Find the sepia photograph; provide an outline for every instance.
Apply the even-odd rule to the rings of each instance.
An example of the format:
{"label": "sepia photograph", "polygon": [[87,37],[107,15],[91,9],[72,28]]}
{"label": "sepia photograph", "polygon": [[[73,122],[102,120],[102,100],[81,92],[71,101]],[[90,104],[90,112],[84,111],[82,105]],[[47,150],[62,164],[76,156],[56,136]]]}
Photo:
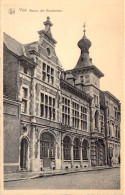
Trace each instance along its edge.
{"label": "sepia photograph", "polygon": [[1,146],[2,166],[1,176],[2,182],[1,189],[2,194],[27,194],[31,193],[68,195],[73,194],[84,194],[89,195],[100,194],[123,195],[123,190],[124,186],[123,177],[124,170],[123,165],[123,74],[123,18],[123,0],[83,0],[55,1],[57,0],[25,1],[6,1],[1,1],[1,34],[2,42],[1,63],[2,67],[1,70],[3,79],[1,78],[3,93],[1,100],[3,103],[2,109],[3,115],[3,125],[1,133]]}

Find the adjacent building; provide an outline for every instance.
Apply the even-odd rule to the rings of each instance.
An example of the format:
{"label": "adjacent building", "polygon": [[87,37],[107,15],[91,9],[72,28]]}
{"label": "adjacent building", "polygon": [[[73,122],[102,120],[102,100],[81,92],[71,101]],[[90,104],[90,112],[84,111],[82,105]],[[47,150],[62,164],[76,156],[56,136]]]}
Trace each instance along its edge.
{"label": "adjacent building", "polygon": [[35,171],[41,171],[47,169],[57,169],[80,168],[91,166],[101,166],[114,164],[118,164],[120,160],[120,101],[108,91],[101,91],[100,86],[100,78],[104,75],[97,67],[93,65],[92,60],[89,56],[89,50],[91,43],[85,34],[85,30],[82,38],[78,43],[81,53],[77,63],[73,69],[64,71],[56,54],[55,48],[56,42],[51,33],[52,24],[48,16],[44,24],[46,29],[38,31],[39,40],[28,44],[22,44],[4,33],[4,63],[3,67],[4,73],[4,168],[5,172],[22,170]]}

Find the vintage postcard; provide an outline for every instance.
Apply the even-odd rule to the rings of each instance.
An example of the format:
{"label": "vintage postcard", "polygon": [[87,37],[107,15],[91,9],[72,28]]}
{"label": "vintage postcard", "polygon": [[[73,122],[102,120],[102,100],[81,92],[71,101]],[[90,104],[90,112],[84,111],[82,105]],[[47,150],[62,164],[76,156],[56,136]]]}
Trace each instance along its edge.
{"label": "vintage postcard", "polygon": [[123,25],[123,0],[67,0],[58,1],[56,0],[41,0],[22,1],[6,0],[1,2],[1,21],[0,25],[1,35],[1,98],[1,126],[0,139],[1,149],[1,194],[41,194],[45,195],[56,194],[62,195],[79,194],[92,195],[97,194],[116,195],[124,195],[124,157],[123,152],[124,148],[123,115],[123,34],[124,30]]}

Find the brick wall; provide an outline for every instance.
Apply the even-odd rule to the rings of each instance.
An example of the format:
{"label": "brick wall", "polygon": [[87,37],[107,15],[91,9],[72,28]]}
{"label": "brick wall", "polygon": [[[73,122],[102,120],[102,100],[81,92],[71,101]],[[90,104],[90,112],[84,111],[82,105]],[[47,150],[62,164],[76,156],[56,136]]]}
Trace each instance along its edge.
{"label": "brick wall", "polygon": [[3,89],[4,91],[4,95],[8,96],[9,97],[14,100],[17,100],[18,84],[17,86],[18,81],[17,77],[18,73],[18,61],[17,57],[16,57],[10,53],[6,47],[7,46],[4,46],[3,61],[4,59],[3,65],[4,63],[3,70],[3,79],[4,85]]}
{"label": "brick wall", "polygon": [[5,172],[12,171],[12,170],[15,171],[19,169],[19,146],[20,128],[20,106],[19,104],[12,101],[6,99],[5,101],[4,99],[4,168]]}

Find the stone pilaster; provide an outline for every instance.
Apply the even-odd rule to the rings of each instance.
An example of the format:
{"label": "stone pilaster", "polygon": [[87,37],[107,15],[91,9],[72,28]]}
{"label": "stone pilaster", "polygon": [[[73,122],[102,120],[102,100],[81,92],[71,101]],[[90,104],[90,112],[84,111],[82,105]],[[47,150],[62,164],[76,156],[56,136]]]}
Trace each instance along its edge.
{"label": "stone pilaster", "polygon": [[30,166],[31,171],[34,171],[34,167],[35,153],[35,128],[37,128],[33,125],[31,128],[31,141],[30,154],[31,163]]}
{"label": "stone pilaster", "polygon": [[80,165],[82,168],[82,145],[80,145]]}
{"label": "stone pilaster", "polygon": [[64,158],[63,151],[63,140],[61,140],[61,169],[63,169],[63,162]]}
{"label": "stone pilaster", "polygon": [[31,122],[36,122],[35,119],[35,81],[34,74],[34,70],[33,68],[33,73],[31,81],[31,98],[30,109],[30,113],[32,117],[31,120]]}
{"label": "stone pilaster", "polygon": [[89,167],[91,167],[91,149],[92,148],[88,147],[88,159]]}
{"label": "stone pilaster", "polygon": [[72,169],[74,165],[73,160],[73,144],[71,144],[71,167]]}
{"label": "stone pilaster", "polygon": [[108,163],[108,153],[107,140],[104,140],[105,150],[105,165],[109,164]]}
{"label": "stone pilaster", "polygon": [[57,149],[58,143],[56,141],[55,146],[55,167],[57,170],[57,163],[58,159],[57,154]]}
{"label": "stone pilaster", "polygon": [[91,142],[91,164],[92,166],[96,166],[96,144],[94,139],[92,139]]}

